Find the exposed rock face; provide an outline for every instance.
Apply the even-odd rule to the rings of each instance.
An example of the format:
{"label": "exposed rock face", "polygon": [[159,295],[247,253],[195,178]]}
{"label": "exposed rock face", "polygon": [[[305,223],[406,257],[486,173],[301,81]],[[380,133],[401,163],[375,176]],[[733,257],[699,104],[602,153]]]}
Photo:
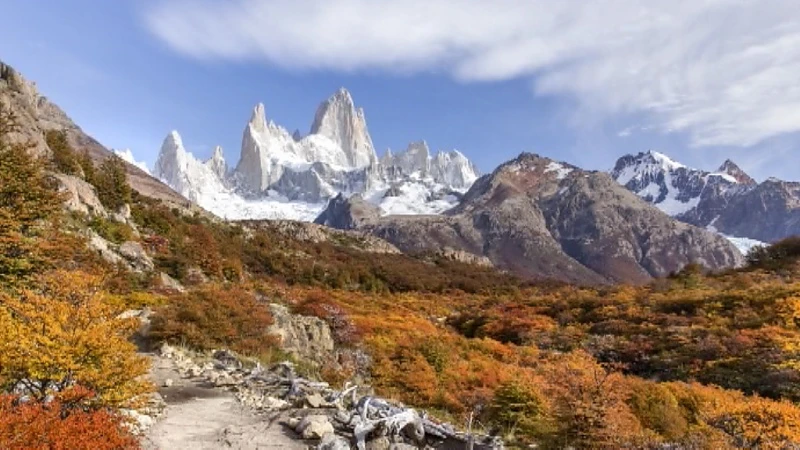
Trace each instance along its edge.
{"label": "exposed rock face", "polygon": [[335,347],[330,328],[327,323],[320,319],[315,317],[291,314],[285,306],[270,303],[269,308],[275,322],[269,327],[268,332],[279,337],[283,349],[291,354],[309,361],[321,362],[332,358]]}
{"label": "exposed rock face", "polygon": [[94,189],[90,184],[77,177],[63,174],[57,174],[56,177],[59,181],[61,190],[67,193],[67,197],[65,204],[68,210],[74,211],[92,216],[107,217],[108,213],[98,198]]}
{"label": "exposed rock face", "polygon": [[800,233],[800,184],[773,179],[758,183],[733,162],[727,159],[716,172],[708,172],[687,167],[671,160],[663,154],[650,152],[621,157],[611,174],[616,180],[641,197],[681,221],[720,232],[728,236],[742,237],[769,242]]}
{"label": "exposed rock face", "polygon": [[384,240],[367,233],[352,230],[344,231],[316,224],[296,221],[271,220],[269,221],[251,221],[239,222],[247,229],[255,229],[275,231],[283,235],[288,239],[314,243],[329,242],[342,246],[352,248],[367,253],[390,254],[397,254],[401,253],[396,247]]}
{"label": "exposed rock face", "polygon": [[[60,130],[65,132],[70,143],[78,152],[87,151],[96,164],[115,154],[86,134],[57,106],[39,94],[34,84],[26,80],[10,66],[0,62],[0,103],[10,108],[15,114],[20,131],[11,136],[11,142],[32,142],[33,152],[40,156],[46,156],[51,153],[43,137],[45,130]],[[132,164],[126,164],[128,179],[133,189],[146,196],[163,200],[174,206],[185,208],[191,205],[172,189]]]}
{"label": "exposed rock face", "polygon": [[151,258],[147,254],[143,248],[138,242],[129,241],[121,244],[118,249],[118,253],[127,260],[130,265],[134,270],[149,271],[154,268],[154,264]]}
{"label": "exposed rock face", "polygon": [[317,134],[327,137],[344,150],[348,166],[355,168],[362,168],[376,165],[377,159],[371,138],[367,130],[363,109],[355,107],[350,93],[346,89],[342,88],[319,106],[312,124],[310,134]]}
{"label": "exposed rock face", "polygon": [[366,230],[389,241],[402,250],[413,253],[435,251],[442,248],[450,248],[488,258],[495,266],[528,278],[554,278],[572,282],[603,283],[616,281],[643,282],[654,276],[664,276],[690,262],[698,262],[712,268],[731,267],[742,262],[742,256],[727,240],[710,232],[675,221],[620,186],[606,174],[586,171],[531,154],[523,154],[516,159],[501,166],[492,174],[480,178],[467,193],[459,205],[444,216],[412,217],[379,217],[364,211],[357,200],[351,203],[344,199],[335,199],[317,221],[331,226]]}
{"label": "exposed rock face", "polygon": [[379,209],[375,206],[365,201],[358,194],[348,198],[341,194],[336,197],[331,199],[326,209],[315,221],[314,223],[339,229],[348,230],[356,229],[363,225],[377,222],[381,215]]}
{"label": "exposed rock face", "polygon": [[221,179],[225,179],[227,175],[228,167],[223,155],[223,151],[221,146],[216,146],[214,150],[211,158],[205,162],[205,165]]}

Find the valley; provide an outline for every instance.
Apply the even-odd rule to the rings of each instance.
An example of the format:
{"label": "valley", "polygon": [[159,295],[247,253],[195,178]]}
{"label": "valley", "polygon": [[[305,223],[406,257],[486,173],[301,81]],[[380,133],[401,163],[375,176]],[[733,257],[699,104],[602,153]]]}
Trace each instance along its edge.
{"label": "valley", "polygon": [[[591,171],[526,152],[482,176],[464,155],[453,150],[432,155],[424,141],[378,159],[366,128],[365,115],[342,89],[320,105],[308,135],[292,134],[266,119],[263,105],[257,106],[244,130],[240,160],[231,170],[219,148],[208,161],[197,161],[174,131],[166,137],[152,176],[91,138],[14,69],[0,63],[0,385],[0,447],[125,449],[228,448],[408,449],[413,448],[683,449],[792,448],[800,443],[800,282],[800,246],[793,227],[794,183],[771,180],[757,183],[729,161],[715,173],[690,169],[655,152],[622,157],[610,173]],[[744,253],[721,234],[770,242]],[[758,204],[758,218],[746,216]]]}

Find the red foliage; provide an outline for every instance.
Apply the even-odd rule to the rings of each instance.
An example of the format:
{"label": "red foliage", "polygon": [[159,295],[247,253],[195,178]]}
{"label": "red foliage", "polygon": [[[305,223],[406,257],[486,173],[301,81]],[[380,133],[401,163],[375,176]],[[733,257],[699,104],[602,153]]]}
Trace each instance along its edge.
{"label": "red foliage", "polygon": [[89,393],[82,389],[74,389],[68,399],[56,399],[46,404],[41,402],[31,402],[21,403],[18,397],[11,395],[0,395],[0,448],[25,450],[30,449],[67,450],[132,450],[141,448],[134,436],[126,428],[122,417],[106,409],[95,410],[81,407],[67,407],[68,404],[74,405],[82,403],[79,399],[86,399]]}

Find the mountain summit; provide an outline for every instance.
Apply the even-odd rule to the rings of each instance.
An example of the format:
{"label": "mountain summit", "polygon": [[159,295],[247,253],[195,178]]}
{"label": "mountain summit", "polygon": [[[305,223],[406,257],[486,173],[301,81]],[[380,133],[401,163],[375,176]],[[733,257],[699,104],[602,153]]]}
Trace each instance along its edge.
{"label": "mountain summit", "polygon": [[413,143],[403,152],[378,160],[367,126],[363,109],[357,108],[348,90],[341,89],[319,105],[308,135],[302,136],[297,130],[293,133],[269,120],[262,102],[256,105],[244,129],[239,160],[234,169],[229,171],[220,149],[207,163],[200,163],[170,136],[165,139],[154,174],[187,197],[220,216],[239,219],[276,218],[311,220],[324,208],[327,200],[341,193],[347,195],[360,194],[385,214],[440,213],[452,207],[478,177],[478,170],[464,155],[455,150],[432,155],[425,141]]}
{"label": "mountain summit", "polygon": [[611,173],[618,182],[645,200],[681,221],[720,232],[728,236],[764,242],[771,242],[800,233],[800,183],[772,179],[758,183],[731,160],[727,160],[714,172],[690,168],[656,152],[649,152],[620,157]]}

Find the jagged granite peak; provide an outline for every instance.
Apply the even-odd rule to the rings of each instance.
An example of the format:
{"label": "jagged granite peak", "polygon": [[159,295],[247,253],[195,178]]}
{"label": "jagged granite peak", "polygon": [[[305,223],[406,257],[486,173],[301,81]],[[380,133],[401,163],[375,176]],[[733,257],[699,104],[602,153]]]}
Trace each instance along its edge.
{"label": "jagged granite peak", "polygon": [[[363,112],[356,110],[349,92],[341,90],[321,105],[313,131],[317,132],[301,137],[298,132],[293,134],[268,119],[263,102],[255,105],[244,128],[239,159],[233,170],[228,170],[221,151],[202,163],[205,169],[191,169],[195,163],[172,164],[185,173],[179,174],[164,169],[162,177],[172,183],[175,189],[221,216],[228,218],[288,218],[298,220],[312,220],[338,192],[346,195],[361,194],[365,200],[379,206],[383,214],[439,214],[454,206],[478,175],[477,169],[464,155],[456,151],[440,152],[432,157],[428,146],[422,141],[412,144],[397,156],[388,151],[381,162],[377,160],[363,117]],[[222,190],[217,192],[203,186],[207,183]],[[292,209],[294,204],[297,208],[297,214]]]}
{"label": "jagged granite peak", "polygon": [[430,171],[431,158],[428,144],[423,140],[410,143],[405,151],[393,155],[389,153],[383,157],[382,164],[387,168],[391,167],[407,175],[417,174],[421,177],[427,177]]}
{"label": "jagged granite peak", "polygon": [[223,151],[222,147],[218,145],[214,149],[211,157],[204,164],[211,169],[220,179],[224,179],[227,175],[228,168],[226,162],[224,158]]}
{"label": "jagged granite peak", "polygon": [[733,177],[739,183],[745,185],[753,185],[757,182],[751,177],[735,163],[731,159],[726,159],[723,163],[718,169],[717,172],[727,174]]}
{"label": "jagged granite peak", "polygon": [[164,139],[153,171],[153,175],[167,184],[191,201],[198,203],[202,206],[206,207],[202,200],[210,193],[218,193],[226,191],[224,177],[219,175],[217,167],[225,165],[220,147],[216,150],[214,156],[204,163],[198,160],[185,149],[181,136],[177,131],[173,130]]}
{"label": "jagged granite peak", "polygon": [[645,282],[654,276],[663,276],[691,262],[699,262],[711,268],[719,268],[741,264],[742,256],[730,242],[717,234],[676,221],[616,183],[607,173],[582,171],[574,166],[530,153],[525,153],[478,179],[464,196],[460,204],[441,216],[385,216],[376,218],[363,213],[345,198],[339,198],[319,217],[319,221],[334,226],[356,228],[387,240],[405,252],[422,253],[448,248],[488,258],[496,266],[527,278],[551,278],[580,283]]}
{"label": "jagged granite peak", "polygon": [[294,146],[294,141],[286,130],[267,120],[264,104],[259,102],[254,108],[250,119],[243,132],[242,143],[239,161],[235,169],[237,181],[243,189],[252,193],[259,193],[265,191],[272,184],[278,181],[283,173],[284,166],[283,162],[297,161]]}
{"label": "jagged granite peak", "polygon": [[346,89],[340,88],[334,95],[319,105],[309,134],[325,136],[342,148],[347,158],[347,163],[353,169],[371,166],[377,164],[377,156],[370,136],[367,127],[363,109],[355,107],[352,97]]}

